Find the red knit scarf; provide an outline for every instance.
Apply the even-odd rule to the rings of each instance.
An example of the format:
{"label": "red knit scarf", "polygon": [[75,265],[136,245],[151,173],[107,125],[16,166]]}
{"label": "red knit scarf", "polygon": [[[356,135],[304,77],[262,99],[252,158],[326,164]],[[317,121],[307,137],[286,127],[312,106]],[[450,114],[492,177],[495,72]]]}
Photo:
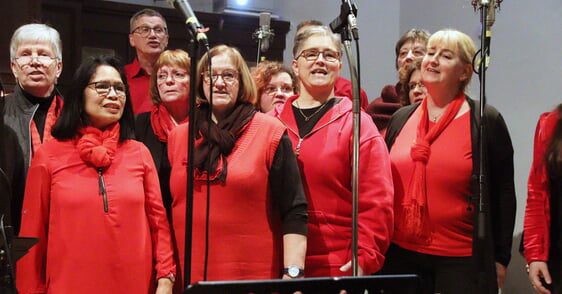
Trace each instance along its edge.
{"label": "red knit scarf", "polygon": [[[161,104],[157,104],[159,105],[154,105],[151,111],[150,119],[152,127],[154,134],[158,137],[159,141],[164,142],[168,142],[168,137],[172,130],[177,126],[174,122],[166,107]],[[178,123],[181,124],[187,122],[188,118],[187,117],[182,121]]]}
{"label": "red knit scarf", "polygon": [[417,243],[421,242],[426,244],[431,242],[431,231],[427,200],[426,177],[426,166],[431,153],[431,145],[453,120],[457,114],[465,100],[465,95],[461,92],[452,100],[440,120],[428,131],[429,121],[427,106],[427,99],[423,100],[421,106],[421,117],[417,127],[416,140],[412,146],[410,154],[414,164],[414,168],[407,192],[400,203],[396,214],[396,228],[395,235],[396,239]]}
{"label": "red knit scarf", "polygon": [[119,139],[120,131],[119,123],[115,123],[102,131],[103,130],[90,126],[79,129],[79,135],[76,139],[77,143],[76,143],[81,159],[88,163],[89,163],[98,168],[107,167],[112,163]]}

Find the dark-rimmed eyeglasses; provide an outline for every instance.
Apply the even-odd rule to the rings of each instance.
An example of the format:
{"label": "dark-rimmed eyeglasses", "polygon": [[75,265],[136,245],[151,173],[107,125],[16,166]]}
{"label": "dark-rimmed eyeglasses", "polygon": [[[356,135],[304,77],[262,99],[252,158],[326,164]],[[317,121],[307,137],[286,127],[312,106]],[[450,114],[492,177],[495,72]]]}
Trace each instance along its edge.
{"label": "dark-rimmed eyeglasses", "polygon": [[152,31],[155,35],[161,37],[167,34],[167,28],[165,27],[159,26],[151,27],[144,25],[142,25],[132,30],[132,33],[136,33],[140,35],[140,36],[144,38],[149,36]]}
{"label": "dark-rimmed eyeglasses", "polygon": [[126,86],[122,83],[121,82],[113,83],[106,81],[100,81],[96,82],[88,83],[87,87],[93,85],[95,90],[99,96],[107,96],[110,92],[112,88],[118,97],[125,97],[126,95]]}
{"label": "dark-rimmed eyeglasses", "polygon": [[211,78],[214,84],[217,80],[220,75],[225,83],[231,84],[237,81],[238,79],[238,72],[233,70],[226,70],[220,73],[213,72],[212,76],[209,71],[205,71],[202,75],[205,83],[210,84]]}
{"label": "dark-rimmed eyeglasses", "polygon": [[334,62],[339,61],[340,57],[340,52],[335,51],[328,49],[320,51],[321,50],[315,49],[308,49],[301,51],[301,53],[294,59],[297,59],[301,57],[305,58],[305,60],[310,61],[315,61],[320,57],[318,56],[322,55],[324,60],[330,62]]}
{"label": "dark-rimmed eyeglasses", "polygon": [[30,64],[35,60],[44,66],[49,66],[53,61],[57,59],[56,57],[52,57],[44,55],[37,56],[27,55],[25,56],[16,57],[15,59],[19,66],[22,66]]}

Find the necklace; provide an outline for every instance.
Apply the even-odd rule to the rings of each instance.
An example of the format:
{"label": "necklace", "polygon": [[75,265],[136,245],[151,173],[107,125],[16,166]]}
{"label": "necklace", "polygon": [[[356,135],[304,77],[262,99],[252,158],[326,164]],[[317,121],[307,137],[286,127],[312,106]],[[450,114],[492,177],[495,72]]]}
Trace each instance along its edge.
{"label": "necklace", "polygon": [[307,123],[313,116],[314,116],[318,113],[325,107],[327,103],[323,103],[315,112],[308,116],[305,115],[300,107],[299,102],[298,104],[298,100],[299,99],[295,100],[295,101],[297,105],[296,105],[300,113],[304,118]]}

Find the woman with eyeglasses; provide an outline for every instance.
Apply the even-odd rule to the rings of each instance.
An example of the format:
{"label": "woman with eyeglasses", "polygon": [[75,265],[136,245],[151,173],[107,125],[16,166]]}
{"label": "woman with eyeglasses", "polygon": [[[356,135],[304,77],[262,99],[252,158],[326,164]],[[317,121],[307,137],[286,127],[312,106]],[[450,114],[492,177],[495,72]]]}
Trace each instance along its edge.
{"label": "woman with eyeglasses", "polygon": [[[306,276],[310,277],[351,275],[352,173],[352,107],[350,99],[334,96],[334,86],[341,70],[341,42],[338,35],[333,34],[327,27],[313,26],[306,29],[297,36],[293,51],[294,57],[292,67],[299,81],[300,95],[291,97],[280,107],[275,108],[275,115],[288,129],[299,166],[305,191],[309,205],[308,248],[306,258]],[[393,224],[392,205],[393,188],[388,154],[383,140],[372,120],[366,113],[361,112],[361,122],[359,188],[358,248],[359,274],[371,274],[380,269],[384,261],[384,254],[388,246]]]}
{"label": "woman with eyeglasses", "polygon": [[159,57],[154,66],[154,70],[150,77],[150,95],[152,99],[153,106],[151,111],[137,115],[135,119],[135,138],[146,145],[152,154],[159,177],[161,190],[164,204],[169,216],[172,202],[169,185],[170,171],[171,169],[167,153],[167,143],[170,132],[178,125],[187,121],[189,110],[190,72],[190,59],[186,51],[179,50],[165,50]]}
{"label": "woman with eyeglasses", "polygon": [[[18,28],[14,33],[10,42],[10,52],[11,68],[16,80],[16,86],[13,93],[5,97],[5,106],[3,111],[4,123],[17,136],[18,146],[22,154],[12,154],[7,158],[11,163],[20,165],[23,170],[23,179],[25,179],[31,159],[42,144],[52,139],[51,130],[62,108],[63,100],[56,87],[57,81],[62,72],[62,45],[58,31],[46,24],[27,24]],[[23,201],[24,183],[15,183],[13,188],[14,194],[12,201],[12,215],[17,235],[20,222],[21,206]],[[7,138],[0,138],[3,143]]]}
{"label": "woman with eyeglasses", "polygon": [[[483,154],[479,153],[479,104],[465,94],[473,73],[472,60],[476,50],[473,41],[468,35],[454,29],[444,29],[433,34],[428,40],[427,53],[421,62],[421,77],[428,94],[421,102],[401,108],[392,117],[385,137],[390,153],[395,191],[395,230],[382,274],[418,274],[422,279],[423,293],[439,293],[448,294],[497,293],[502,286],[511,254],[512,237],[515,218],[515,197],[513,177],[513,148],[507,127],[501,114],[491,105],[487,105],[482,118],[486,123],[486,129]],[[479,192],[479,179],[484,180],[485,191]]]}
{"label": "woman with eyeglasses", "polygon": [[399,81],[398,85],[400,85],[399,98],[401,106],[405,106],[417,103],[422,101],[427,94],[427,90],[421,79],[421,60],[419,61],[415,61],[411,64],[403,66],[399,70]]}
{"label": "woman with eyeglasses", "polygon": [[[193,166],[195,170],[193,188],[193,225],[190,229],[185,226],[187,163],[187,148],[188,124],[183,124],[174,129],[169,138],[168,152],[172,168],[170,184],[173,199],[172,210],[173,229],[178,247],[181,268],[184,269],[185,231],[191,231],[193,235],[191,254],[191,282],[209,280],[237,280],[293,278],[302,276],[306,246],[306,203],[296,161],[285,128],[276,119],[256,111],[254,105],[257,99],[255,86],[245,61],[237,49],[224,45],[218,45],[203,56],[198,65],[198,83],[196,117],[192,120],[195,125],[196,137]],[[212,72],[208,66],[209,58],[212,62]]]}
{"label": "woman with eyeglasses", "polygon": [[272,61],[264,61],[259,63],[257,67],[252,70],[252,75],[256,85],[259,99],[258,100],[257,106],[260,111],[266,113],[272,110],[276,105],[284,103],[287,98],[297,93],[297,80],[292,70],[281,63]]}
{"label": "woman with eyeglasses", "polygon": [[100,56],[88,59],[78,68],[67,96],[61,115],[53,129],[54,140],[45,143],[33,159],[29,172],[23,207],[21,236],[41,238],[39,242],[17,263],[17,286],[20,293],[171,293],[176,271],[170,229],[161,198],[157,172],[149,151],[142,143],[132,140],[134,124],[133,115],[124,73],[119,62],[112,56]]}

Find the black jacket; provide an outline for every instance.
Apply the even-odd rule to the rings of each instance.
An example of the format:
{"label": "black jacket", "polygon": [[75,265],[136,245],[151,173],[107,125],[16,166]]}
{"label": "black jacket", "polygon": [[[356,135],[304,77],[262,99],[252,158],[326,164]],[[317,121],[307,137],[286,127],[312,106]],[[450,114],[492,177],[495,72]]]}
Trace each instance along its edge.
{"label": "black jacket", "polygon": [[[473,261],[479,277],[481,293],[497,293],[495,261],[507,266],[511,257],[511,250],[516,208],[516,200],[514,184],[513,149],[509,133],[504,120],[500,113],[491,105],[486,105],[483,122],[485,122],[484,152],[483,157],[484,161],[484,190],[482,194],[483,213],[474,213],[473,252]],[[473,100],[467,97],[467,101],[471,110],[470,117],[472,145],[472,155],[473,168],[471,182],[471,190],[474,207],[479,211],[480,197],[478,176],[480,168],[479,127],[479,118],[480,106]],[[417,103],[400,109],[391,117],[385,138],[389,152],[397,136],[413,112],[421,104]]]}
{"label": "black jacket", "polygon": [[172,199],[169,185],[171,168],[168,157],[167,150],[167,143],[161,142],[155,134],[152,128],[150,117],[151,112],[147,112],[136,115],[135,120],[135,136],[137,140],[145,144],[148,148],[153,158],[159,177],[161,191],[164,205],[168,213],[168,217],[170,217]]}
{"label": "black jacket", "polygon": [[[19,226],[23,193],[25,182],[23,154],[19,145],[16,133],[3,122],[3,118],[0,114],[0,214],[5,215],[5,224],[14,226],[14,234],[18,232]],[[0,113],[4,112],[4,99],[0,99]]]}

